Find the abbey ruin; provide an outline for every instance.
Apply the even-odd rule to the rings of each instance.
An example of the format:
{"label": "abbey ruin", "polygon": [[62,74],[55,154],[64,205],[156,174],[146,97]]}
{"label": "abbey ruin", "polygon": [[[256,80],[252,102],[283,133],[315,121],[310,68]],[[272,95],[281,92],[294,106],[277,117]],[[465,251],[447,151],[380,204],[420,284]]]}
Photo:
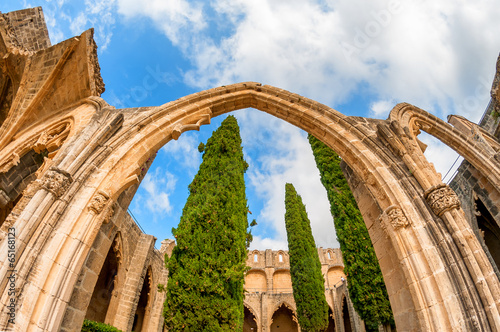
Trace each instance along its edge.
{"label": "abbey ruin", "polygon": [[[479,126],[460,116],[450,116],[446,122],[414,106],[405,103],[396,105],[386,120],[347,116],[320,103],[275,87],[253,82],[238,83],[202,91],[156,107],[117,109],[99,97],[104,90],[92,30],[51,46],[41,7],[0,14],[0,278],[0,330],[25,331],[78,331],[85,316],[106,321],[123,330],[161,331],[163,293],[157,291],[157,284],[166,284],[168,275],[163,266],[163,253],[167,252],[173,243],[164,242],[160,251],[154,249],[155,237],[142,233],[127,212],[128,205],[160,148],[186,131],[198,129],[215,117],[238,109],[251,108],[276,116],[314,135],[338,153],[344,161],[344,171],[365,220],[387,287],[398,331],[500,331],[500,275],[497,264],[500,260],[500,151],[498,115],[500,111],[500,61],[491,90],[492,99]],[[293,317],[293,304],[286,299],[286,291],[275,297],[275,284],[286,285],[286,252],[249,252],[246,308],[249,314],[248,326],[268,331],[276,317]],[[327,286],[325,290],[337,331],[345,331],[347,316],[354,331],[358,324],[342,285],[335,282],[341,272],[338,252],[326,250],[320,253],[325,269]],[[424,156],[425,145],[417,139],[422,130],[444,142],[465,159],[455,180],[448,187]],[[257,306],[256,297],[269,297],[269,304]]]}

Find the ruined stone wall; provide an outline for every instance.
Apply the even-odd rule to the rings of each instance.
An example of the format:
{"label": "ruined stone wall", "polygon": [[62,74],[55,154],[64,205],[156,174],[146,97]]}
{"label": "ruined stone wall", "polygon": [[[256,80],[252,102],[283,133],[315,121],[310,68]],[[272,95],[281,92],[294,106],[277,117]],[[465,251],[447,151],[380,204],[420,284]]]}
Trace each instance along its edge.
{"label": "ruined stone wall", "polygon": [[[455,176],[450,183],[450,187],[457,193],[466,216],[475,234],[486,253],[498,277],[500,278],[500,248],[494,242],[500,243],[500,192],[490,184],[486,177],[466,160],[464,160],[459,167]],[[491,90],[491,99],[479,124],[487,132],[497,139],[500,139],[500,95],[499,91],[500,73],[500,56],[497,63],[497,69]],[[485,139],[476,133],[476,140],[484,144]],[[500,164],[500,151],[496,151],[495,160]],[[490,220],[485,224],[477,221],[483,217]],[[482,204],[487,211],[479,209]]]}
{"label": "ruined stone wall", "polygon": [[[110,299],[105,317],[127,332],[136,325],[154,331],[158,319],[162,294],[154,294],[155,285],[165,273],[159,267],[164,261],[153,249],[154,237],[137,233],[126,214],[126,209],[150,161],[161,147],[187,130],[197,130],[213,118],[238,109],[251,108],[268,113],[312,134],[338,153],[345,164],[344,170],[364,218],[382,270],[398,330],[411,331],[500,331],[500,281],[485,250],[464,211],[481,212],[477,219],[495,229],[484,234],[486,243],[498,227],[500,175],[498,126],[493,135],[462,117],[452,117],[448,123],[410,104],[400,103],[393,108],[387,120],[350,117],[308,98],[275,87],[253,82],[236,83],[192,94],[156,107],[116,110],[99,96],[104,91],[92,29],[50,47],[44,32],[33,40],[34,29],[43,18],[37,11],[28,10],[0,16],[0,174],[8,173],[30,150],[48,152],[33,181],[27,187],[0,228],[0,329],[19,331],[59,331],[75,318],[82,319],[85,301],[91,301],[95,289],[101,287],[111,294],[123,284],[116,300]],[[462,203],[425,157],[417,136],[421,130],[436,137],[465,157],[477,172],[470,170],[472,180],[464,184],[464,189],[472,188],[479,199],[476,211],[470,198]],[[281,263],[271,250],[260,253],[264,260],[255,268],[254,283],[267,292],[249,293],[246,299],[262,305],[251,308],[264,331],[271,325],[273,306],[280,302],[284,313],[294,309],[289,295],[276,293],[280,283],[288,282],[285,254]],[[344,308],[332,310],[336,319],[350,317],[348,297],[343,297]],[[339,265],[328,268],[326,280],[331,286],[341,273]],[[11,262],[7,256],[10,245],[7,236],[15,236],[17,258]],[[498,74],[492,88],[494,114],[498,114]],[[16,302],[16,322],[12,324],[8,304]],[[330,303],[337,304],[342,287],[335,287]],[[16,270],[15,295],[11,293],[9,279]],[[107,279],[99,281],[103,265]]]}
{"label": "ruined stone wall", "polygon": [[114,251],[120,263],[117,273],[112,282],[114,283],[108,308],[96,308],[106,311],[104,322],[125,331],[133,331],[141,292],[145,282],[149,282],[150,291],[141,331],[161,331],[163,327],[162,309],[165,294],[158,291],[157,284],[167,284],[168,273],[164,266],[164,254],[154,248],[156,238],[151,235],[144,234],[127,211],[128,201],[132,198],[137,188],[133,187],[123,193],[115,205],[109,221],[100,228],[80,274],[64,317],[61,331],[74,331],[79,330],[85,317],[90,318],[87,312],[94,293],[100,291],[103,297],[108,296],[104,290],[95,289],[96,283],[100,274],[107,272],[102,269],[109,251]]}
{"label": "ruined stone wall", "polygon": [[16,42],[15,46],[20,47],[28,51],[38,51],[47,48],[51,46],[47,28],[45,22],[43,12],[41,7],[32,8],[10,12],[5,14],[1,14],[11,27],[9,31],[12,37],[15,37]]}
{"label": "ruined stone wall", "polygon": [[[255,317],[255,321],[259,332],[273,331],[273,316],[283,305],[296,315],[296,308],[291,281],[289,257],[288,251],[279,250],[275,251],[269,249],[264,251],[258,250],[248,252],[247,264],[250,268],[245,277],[245,288],[246,292],[244,304]],[[335,322],[335,331],[340,332],[344,331],[344,323],[342,314],[344,297],[348,305],[350,324],[354,331],[364,331],[364,324],[355,311],[349,298],[346,282],[341,279],[346,277],[343,271],[344,266],[340,249],[329,249],[317,248],[325,281],[325,296]],[[282,317],[277,320],[284,321]]]}

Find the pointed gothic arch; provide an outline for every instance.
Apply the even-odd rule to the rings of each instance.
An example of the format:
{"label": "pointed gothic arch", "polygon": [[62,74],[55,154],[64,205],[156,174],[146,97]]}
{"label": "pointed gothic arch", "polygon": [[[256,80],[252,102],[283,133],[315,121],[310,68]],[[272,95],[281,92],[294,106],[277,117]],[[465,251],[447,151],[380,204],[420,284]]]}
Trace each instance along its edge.
{"label": "pointed gothic arch", "polygon": [[[80,191],[88,205],[87,209],[78,208],[73,218],[66,216],[65,221],[71,219],[74,229],[95,229],[102,220],[101,211],[107,208],[125,189],[139,181],[143,164],[152,159],[159,148],[187,130],[198,129],[200,125],[209,123],[211,118],[234,110],[251,107],[272,114],[313,134],[337,152],[347,165],[347,173],[360,183],[365,197],[372,202],[369,213],[375,216],[366,220],[369,230],[374,222],[381,226],[377,232],[371,233],[379,259],[385,255],[376,248],[395,253],[399,264],[381,261],[382,273],[400,275],[401,284],[389,294],[392,301],[397,301],[397,293],[403,291],[413,295],[412,300],[393,306],[401,309],[402,317],[395,312],[396,324],[400,326],[419,326],[424,329],[441,328],[447,329],[460,324],[472,324],[472,316],[480,317],[481,322],[495,325],[500,322],[496,317],[498,311],[494,294],[498,293],[498,280],[486,274],[488,267],[480,264],[483,252],[473,254],[470,262],[480,268],[473,268],[472,280],[462,277],[470,293],[470,301],[482,301],[484,307],[477,314],[465,313],[465,318],[458,320],[463,311],[449,309],[455,307],[468,307],[458,296],[447,296],[437,284],[448,283],[457,295],[460,291],[451,280],[444,258],[446,252],[440,253],[435,240],[428,230],[429,219],[438,227],[439,217],[453,221],[462,218],[459,204],[445,206],[443,212],[439,198],[450,196],[453,204],[453,197],[446,186],[434,185],[435,178],[429,165],[422,162],[415,167],[412,162],[422,160],[418,150],[411,149],[418,143],[410,135],[390,149],[384,145],[401,132],[399,123],[349,117],[318,103],[280,89],[255,83],[241,83],[201,92],[158,107],[135,110],[118,110],[106,109],[97,120],[104,125],[96,129],[91,123],[81,132],[74,136],[73,152],[62,155],[57,161],[57,167],[48,171],[43,175],[59,179],[68,190],[79,174],[92,173],[93,160],[99,160],[99,171],[85,181],[87,187],[96,188],[94,192]],[[64,240],[72,249],[66,251],[67,263],[61,262],[58,266],[67,266],[68,272],[80,268],[85,250],[84,244],[93,238],[77,236],[79,243],[70,244],[70,239]],[[49,271],[49,279],[55,282],[50,286],[62,290],[73,287],[70,278],[55,278],[59,269],[54,265]],[[60,304],[56,297],[38,296],[36,308],[53,312]],[[487,277],[488,287],[476,290],[473,282],[482,276]],[[456,251],[457,247],[453,240],[444,236],[448,251]],[[37,191],[39,199],[29,201],[34,204],[51,191]],[[420,116],[433,117],[421,110]],[[402,165],[394,162],[401,157]],[[409,173],[406,164],[414,168]],[[452,127],[446,124],[449,131],[453,131]],[[469,243],[474,244],[474,239],[468,239]],[[63,190],[60,198],[66,197]],[[436,255],[443,260],[435,260]],[[422,210],[422,206],[430,207]]]}
{"label": "pointed gothic arch", "polygon": [[[4,51],[13,59],[30,62],[32,72],[7,64],[16,95],[0,132],[0,173],[16,165],[16,156],[28,140],[42,136],[43,130],[71,118],[74,124],[51,162],[28,187],[20,202],[23,208],[13,216],[9,226],[16,230],[16,261],[13,267],[7,262],[8,241],[0,241],[0,303],[6,306],[10,299],[7,281],[13,268],[17,272],[15,301],[18,305],[16,330],[23,331],[39,330],[50,331],[59,330],[74,286],[101,224],[107,222],[115,202],[123,191],[139,182],[158,149],[188,130],[195,130],[215,117],[238,109],[251,108],[271,114],[312,134],[338,153],[344,162],[344,170],[368,228],[386,282],[398,329],[427,331],[472,330],[478,326],[483,330],[500,330],[500,283],[487,256],[466,220],[456,194],[440,178],[424,157],[417,136],[419,130],[426,131],[457,151],[478,170],[496,195],[500,189],[499,142],[475,125],[460,117],[452,117],[449,124],[409,104],[396,105],[387,121],[347,116],[324,105],[281,89],[252,82],[233,84],[196,93],[157,107],[115,109],[98,97],[103,90],[96,53],[96,46],[90,29],[79,36],[50,47],[53,62],[42,58],[46,52],[22,53],[17,49]],[[3,310],[0,316],[0,329],[10,329],[9,316]],[[6,232],[2,226],[0,239],[4,239]],[[0,28],[5,32],[5,22],[0,22]],[[14,38],[3,33],[2,38]],[[25,101],[28,107],[20,107]]]}
{"label": "pointed gothic arch", "polygon": [[298,321],[295,312],[290,305],[289,305],[284,301],[279,304],[276,307],[272,312],[269,322],[270,322],[269,331],[274,332],[286,331],[289,332],[298,332]]}
{"label": "pointed gothic arch", "polygon": [[256,312],[249,304],[245,303],[244,304],[244,315],[243,332],[256,332],[260,329],[258,329],[259,323],[258,325],[259,319],[257,315],[256,316]]}

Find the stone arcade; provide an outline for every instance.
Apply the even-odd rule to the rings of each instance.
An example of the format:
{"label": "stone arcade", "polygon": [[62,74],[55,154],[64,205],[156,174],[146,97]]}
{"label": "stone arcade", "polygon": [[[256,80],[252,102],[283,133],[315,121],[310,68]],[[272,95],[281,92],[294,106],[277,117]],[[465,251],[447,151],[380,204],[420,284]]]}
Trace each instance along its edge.
{"label": "stone arcade", "polygon": [[[159,148],[188,130],[197,129],[212,118],[238,109],[252,108],[274,115],[314,135],[337,152],[345,162],[344,169],[368,228],[386,283],[398,331],[500,331],[500,284],[496,266],[499,251],[491,240],[498,236],[500,197],[500,146],[495,118],[485,117],[487,123],[495,124],[484,129],[462,117],[452,116],[447,123],[410,104],[397,104],[385,120],[346,116],[324,105],[278,88],[251,82],[234,84],[203,91],[157,107],[115,109],[99,97],[104,89],[91,30],[51,47],[40,7],[0,15],[0,122],[0,199],[2,223],[0,233],[0,329],[19,331],[73,331],[75,322],[82,321],[89,301],[108,301],[109,312],[116,312],[118,326],[129,331],[134,324],[158,324],[161,312],[150,309],[163,299],[151,290],[167,279],[161,268],[161,255],[150,249],[155,239],[138,231],[126,212],[133,195]],[[422,130],[446,143],[466,159],[462,168],[463,180],[455,183],[460,199],[423,156],[424,145],[416,137]],[[7,241],[11,228],[16,232],[16,261],[14,269],[9,266]],[[489,110],[491,115],[500,113],[498,67]],[[133,285],[142,292],[112,292],[121,283]],[[10,315],[6,308],[13,298],[16,307],[15,325],[9,324]],[[94,267],[101,266],[106,258],[108,272],[99,281]],[[17,271],[14,296],[9,290],[9,278],[13,270]],[[92,295],[96,285],[102,285],[103,293]],[[127,263],[130,269],[119,269]]]}

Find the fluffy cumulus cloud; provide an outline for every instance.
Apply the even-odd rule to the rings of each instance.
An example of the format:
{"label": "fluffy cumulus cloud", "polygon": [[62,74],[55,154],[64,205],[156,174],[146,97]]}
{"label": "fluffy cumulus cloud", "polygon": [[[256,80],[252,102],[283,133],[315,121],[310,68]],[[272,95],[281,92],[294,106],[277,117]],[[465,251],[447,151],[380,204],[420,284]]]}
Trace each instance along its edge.
{"label": "fluffy cumulus cloud", "polygon": [[150,18],[160,31],[161,30],[171,40],[174,45],[183,46],[183,40],[190,41],[206,26],[201,4],[193,2],[193,3],[183,0],[168,0],[170,1],[158,0],[141,1],[131,0],[117,0],[118,8],[118,12],[128,18],[145,17]]}
{"label": "fluffy cumulus cloud", "polygon": [[137,209],[139,210],[144,207],[150,212],[157,215],[161,215],[170,214],[173,208],[171,203],[170,196],[175,189],[177,178],[171,173],[165,171],[160,167],[157,168],[148,172],[142,182],[141,187],[137,195],[136,200]]}
{"label": "fluffy cumulus cloud", "polygon": [[178,163],[190,174],[190,177],[194,177],[196,173],[201,162],[201,155],[198,150],[197,147],[199,143],[198,135],[193,132],[186,132],[181,135],[177,141],[173,140],[171,141],[162,148],[162,152],[164,152],[168,158],[174,159]]}
{"label": "fluffy cumulus cloud", "polygon": [[240,126],[244,149],[249,156],[245,158],[249,163],[247,187],[264,203],[259,215],[255,216],[259,224],[257,228],[272,228],[272,238],[268,237],[265,233],[255,237],[251,247],[260,248],[287,249],[286,231],[284,222],[285,206],[285,183],[292,183],[301,197],[306,207],[317,246],[338,246],[326,192],[320,181],[313,155],[305,133],[290,124],[266,114],[254,111],[238,112],[237,116]]}
{"label": "fluffy cumulus cloud", "polygon": [[204,6],[183,0],[168,2],[151,1],[144,5],[126,0],[120,0],[120,12],[130,17],[140,15],[150,17],[174,44],[179,45],[195,66],[184,74],[186,82],[196,87],[203,88],[240,81],[254,80],[279,86],[332,105],[346,101],[362,88],[381,102],[389,100],[410,102],[443,116],[452,111],[477,120],[488,98],[487,89],[482,89],[484,82],[491,82],[495,61],[500,45],[495,33],[500,27],[500,7],[488,0],[474,2],[462,1],[423,1],[377,0],[368,2],[359,0],[303,1],[269,1],[216,0]]}

